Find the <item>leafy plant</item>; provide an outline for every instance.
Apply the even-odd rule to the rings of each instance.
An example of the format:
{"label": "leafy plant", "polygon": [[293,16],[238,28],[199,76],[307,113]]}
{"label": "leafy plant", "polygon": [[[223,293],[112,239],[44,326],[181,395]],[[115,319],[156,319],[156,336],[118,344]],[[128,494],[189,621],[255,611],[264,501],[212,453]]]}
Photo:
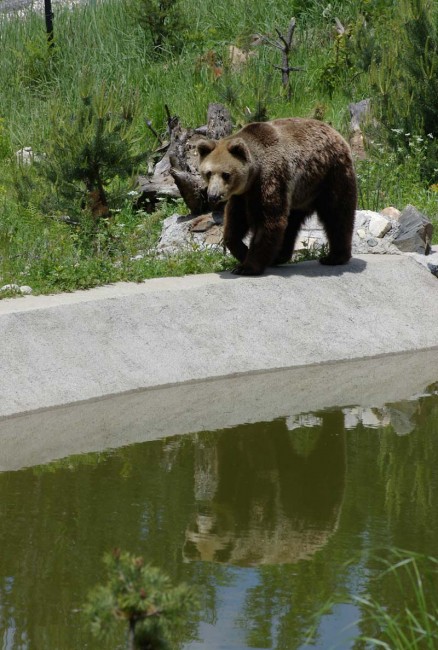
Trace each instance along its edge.
{"label": "leafy plant", "polygon": [[164,650],[175,646],[170,645],[177,631],[183,630],[188,618],[195,612],[198,606],[193,589],[185,585],[172,587],[169,578],[158,569],[146,564],[142,557],[136,557],[117,548],[113,553],[105,555],[104,561],[108,572],[108,580],[105,585],[96,587],[89,597],[85,612],[91,622],[92,632],[100,639],[110,637],[115,625],[119,622],[127,624],[129,631],[129,647],[133,650]]}
{"label": "leafy plant", "polygon": [[181,49],[183,43],[182,34],[187,25],[181,9],[179,0],[137,0],[131,9],[134,17],[140,26],[150,37],[152,41],[154,49],[157,53],[163,53],[167,46],[172,48]]}
{"label": "leafy plant", "polygon": [[75,114],[67,116],[56,103],[51,117],[52,133],[45,155],[39,164],[40,169],[47,179],[56,186],[61,194],[69,200],[81,200],[83,208],[87,208],[95,225],[100,218],[111,216],[107,187],[114,179],[130,176],[141,160],[145,158],[145,154],[134,152],[136,141],[133,125],[134,114],[137,109],[136,97],[117,104],[115,88],[103,88],[95,94],[84,94],[81,98]]}
{"label": "leafy plant", "polygon": [[359,193],[359,208],[377,211],[389,205],[397,206],[401,208],[411,202],[415,194],[415,205],[433,218],[436,208],[436,197],[432,187],[425,187],[422,177],[425,164],[430,158],[434,145],[433,138],[403,133],[400,128],[393,133],[394,141],[398,143],[397,148],[391,148],[382,142],[371,142],[368,148],[368,159],[356,161],[356,165]]}
{"label": "leafy plant", "polygon": [[433,175],[438,178],[435,161],[438,153],[438,104],[436,100],[438,93],[438,9],[435,3],[425,0],[404,0],[391,20],[385,26],[385,33],[389,33],[393,36],[387,40],[388,46],[382,50],[381,59],[373,61],[370,71],[372,87],[378,99],[382,121],[389,129],[400,130],[406,133],[416,133],[424,137],[431,136],[435,139],[434,150],[424,165],[422,171],[428,181]]}

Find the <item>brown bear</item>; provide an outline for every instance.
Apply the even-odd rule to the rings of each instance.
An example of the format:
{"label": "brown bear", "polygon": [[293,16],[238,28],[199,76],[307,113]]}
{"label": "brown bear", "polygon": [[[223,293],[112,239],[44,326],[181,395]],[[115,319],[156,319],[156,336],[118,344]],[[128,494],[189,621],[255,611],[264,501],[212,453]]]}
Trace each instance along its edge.
{"label": "brown bear", "polygon": [[[349,145],[331,126],[316,120],[299,118],[285,118],[263,123],[251,123],[235,134],[220,140],[201,140],[197,146],[200,159],[199,169],[207,185],[208,198],[211,204],[225,203],[224,243],[239,262],[233,273],[245,275],[260,275],[268,265],[282,264],[290,260],[298,233],[306,218],[315,211],[325,229],[329,246],[328,254],[320,260],[322,264],[334,265],[347,263],[351,257],[351,245],[357,197],[356,180]],[[243,241],[248,232],[253,233],[248,247]]]}

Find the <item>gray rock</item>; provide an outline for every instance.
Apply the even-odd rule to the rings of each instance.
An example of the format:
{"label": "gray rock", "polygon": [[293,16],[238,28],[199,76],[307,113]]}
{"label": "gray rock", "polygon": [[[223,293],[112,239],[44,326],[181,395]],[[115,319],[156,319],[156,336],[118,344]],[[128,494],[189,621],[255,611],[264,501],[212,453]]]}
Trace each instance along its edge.
{"label": "gray rock", "polygon": [[421,213],[412,205],[408,205],[401,213],[399,219],[400,229],[394,241],[394,245],[403,252],[414,252],[427,255],[430,251],[433,232],[433,226],[429,219]]}
{"label": "gray rock", "polygon": [[431,253],[427,255],[418,253],[405,253],[414,259],[420,264],[426,268],[434,275],[438,278],[438,247],[434,246],[431,250]]}
{"label": "gray rock", "polygon": [[161,234],[159,242],[156,248],[156,252],[160,254],[172,255],[185,250],[203,249],[215,249],[222,250],[222,227],[216,222],[214,218],[206,217],[209,227],[205,230],[197,231],[196,224],[200,221],[199,217],[194,220],[191,216],[180,216],[176,214],[164,220]]}
{"label": "gray rock", "polygon": [[427,267],[434,276],[438,278],[438,263],[432,263],[428,262],[427,265]]}

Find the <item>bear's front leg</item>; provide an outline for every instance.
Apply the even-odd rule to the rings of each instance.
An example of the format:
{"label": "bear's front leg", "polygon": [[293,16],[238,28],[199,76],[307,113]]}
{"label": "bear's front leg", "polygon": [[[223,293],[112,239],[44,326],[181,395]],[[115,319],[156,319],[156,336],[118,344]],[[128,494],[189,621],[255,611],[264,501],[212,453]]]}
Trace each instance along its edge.
{"label": "bear's front leg", "polygon": [[225,208],[224,217],[224,243],[233,256],[241,263],[245,261],[248,251],[248,247],[242,241],[247,234],[249,228],[246,213],[246,207],[245,200],[240,196],[232,196],[228,201]]}
{"label": "bear's front leg", "polygon": [[272,179],[267,179],[267,182],[261,183],[260,192],[249,198],[247,205],[249,220],[254,233],[250,243],[248,253],[244,261],[235,269],[235,273],[243,275],[261,275],[267,267],[275,262],[282,248],[288,223],[289,205],[287,194],[279,183]]}
{"label": "bear's front leg", "polygon": [[287,224],[287,218],[284,216],[277,219],[276,223],[266,223],[257,227],[249,247],[248,253],[244,262],[237,267],[233,272],[242,275],[261,275],[267,267],[273,264],[277,257],[281,248]]}

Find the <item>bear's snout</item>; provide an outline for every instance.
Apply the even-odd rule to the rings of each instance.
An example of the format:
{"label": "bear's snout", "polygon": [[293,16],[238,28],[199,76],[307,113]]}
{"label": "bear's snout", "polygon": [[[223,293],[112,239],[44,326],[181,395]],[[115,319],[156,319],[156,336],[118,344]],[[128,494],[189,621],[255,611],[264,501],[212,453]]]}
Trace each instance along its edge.
{"label": "bear's snout", "polygon": [[212,192],[208,191],[207,196],[209,203],[213,206],[215,206],[219,204],[224,201],[224,197],[222,193],[220,193]]}

